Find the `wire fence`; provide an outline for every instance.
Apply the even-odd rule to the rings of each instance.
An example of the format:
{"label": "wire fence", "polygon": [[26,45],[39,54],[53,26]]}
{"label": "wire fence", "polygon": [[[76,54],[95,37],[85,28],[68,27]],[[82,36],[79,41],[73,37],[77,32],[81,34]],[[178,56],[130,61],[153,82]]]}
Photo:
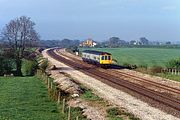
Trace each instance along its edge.
{"label": "wire fence", "polygon": [[[62,93],[63,95],[63,93],[57,86],[53,81],[53,79],[49,77],[46,73],[39,69],[38,69],[36,74],[38,78],[42,80],[44,82],[48,89],[48,94],[50,98],[57,102],[57,104],[59,111],[63,114],[67,114],[68,117],[67,120],[71,120],[72,118],[71,110],[71,106],[67,106],[66,101],[67,100],[63,97]],[[76,120],[79,120],[79,116],[77,115],[75,116]]]}

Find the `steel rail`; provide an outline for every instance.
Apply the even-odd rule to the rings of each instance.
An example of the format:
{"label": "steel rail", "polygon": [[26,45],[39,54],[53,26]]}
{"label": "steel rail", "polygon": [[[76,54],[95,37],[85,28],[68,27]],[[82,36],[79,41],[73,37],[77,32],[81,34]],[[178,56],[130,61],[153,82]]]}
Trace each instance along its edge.
{"label": "steel rail", "polygon": [[[147,84],[152,85],[159,88],[163,89],[167,91],[169,91],[173,93],[175,93],[179,95],[180,95],[180,89],[173,87],[169,86],[156,82],[149,80],[144,78],[129,74],[130,73],[124,73],[120,71],[114,71],[106,69],[108,70],[106,71],[110,71],[108,73],[109,75],[111,71],[112,72],[114,72],[110,74],[114,75],[113,74],[117,75],[115,76],[119,75],[130,78],[132,78],[137,81],[142,82]],[[73,60],[76,59],[76,61],[83,62],[78,59],[74,58],[73,58],[64,54],[62,55],[70,58]],[[101,69],[100,71],[102,71]]]}
{"label": "steel rail", "polygon": [[[106,80],[107,81],[126,88],[142,95],[152,99],[159,102],[163,103],[165,105],[175,109],[179,111],[180,111],[180,101],[175,98],[166,96],[156,91],[151,90],[141,86],[137,84],[133,84],[132,82],[121,80],[123,79],[116,78],[116,77],[112,75],[110,76],[109,74],[97,71],[96,69],[90,69],[83,65],[73,61],[69,60],[66,59],[60,56],[55,53],[54,52],[52,48],[51,50],[47,51],[48,55],[49,55],[55,59],[64,63],[76,69],[79,69],[80,71],[85,73],[89,75],[94,75]],[[85,68],[87,69],[82,69]]]}

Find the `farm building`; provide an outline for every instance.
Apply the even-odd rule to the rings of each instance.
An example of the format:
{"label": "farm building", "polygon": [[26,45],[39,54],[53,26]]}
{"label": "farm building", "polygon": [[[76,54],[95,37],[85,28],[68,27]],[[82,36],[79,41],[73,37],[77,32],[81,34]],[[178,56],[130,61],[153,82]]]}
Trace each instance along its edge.
{"label": "farm building", "polygon": [[88,39],[84,41],[78,46],[85,47],[93,47],[97,45],[97,41],[96,43],[95,41],[91,39]]}

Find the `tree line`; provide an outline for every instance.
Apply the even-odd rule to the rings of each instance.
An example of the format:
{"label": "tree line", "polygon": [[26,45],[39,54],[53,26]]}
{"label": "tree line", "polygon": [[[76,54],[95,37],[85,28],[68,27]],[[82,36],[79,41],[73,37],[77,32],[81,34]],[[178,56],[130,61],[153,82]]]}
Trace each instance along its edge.
{"label": "tree line", "polygon": [[[123,40],[118,37],[110,37],[109,39],[101,42],[97,42],[93,40],[93,41],[97,43],[98,44],[94,47],[104,47],[102,48],[106,47],[108,48],[125,47],[150,47],[167,48],[180,48],[180,45],[175,45],[170,42],[170,41],[162,43],[158,42],[153,42],[149,40],[145,37],[141,37],[139,40],[135,40],[127,41]],[[80,40],[79,40],[61,39],[63,40],[41,40],[39,45],[42,47],[61,47],[66,48],[79,47],[80,43],[84,42]],[[88,47],[90,46],[86,46],[84,47]]]}

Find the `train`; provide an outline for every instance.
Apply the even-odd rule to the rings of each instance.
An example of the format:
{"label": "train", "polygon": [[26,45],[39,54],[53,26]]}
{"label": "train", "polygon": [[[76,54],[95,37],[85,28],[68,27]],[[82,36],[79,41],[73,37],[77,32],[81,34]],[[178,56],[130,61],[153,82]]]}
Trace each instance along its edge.
{"label": "train", "polygon": [[89,63],[94,64],[101,67],[110,67],[112,63],[112,54],[107,52],[98,51],[92,50],[85,50],[83,51],[82,52],[82,60],[85,62]]}

